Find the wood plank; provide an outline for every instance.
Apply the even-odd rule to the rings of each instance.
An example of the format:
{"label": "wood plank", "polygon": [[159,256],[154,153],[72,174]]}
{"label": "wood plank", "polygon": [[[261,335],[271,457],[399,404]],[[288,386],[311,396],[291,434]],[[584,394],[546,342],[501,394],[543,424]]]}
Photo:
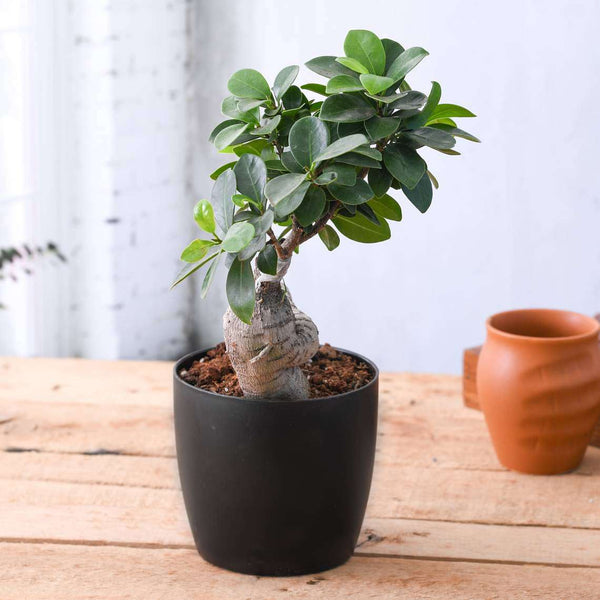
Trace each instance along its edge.
{"label": "wood plank", "polygon": [[171,402],[171,383],[173,363],[165,361],[109,361],[80,359],[26,358],[0,357],[0,400],[16,405],[20,402],[27,402],[33,400],[41,402],[68,402],[102,404],[104,406],[137,404],[147,406],[169,406]]}
{"label": "wood plank", "polygon": [[[50,405],[44,402],[22,402],[16,408],[10,407],[13,415],[11,419],[0,424],[0,449],[13,451],[17,450],[32,450],[49,452],[82,453],[107,452],[151,456],[175,456],[172,407],[160,406],[122,406],[114,405],[62,403],[56,401]],[[6,412],[5,403],[0,403],[0,412]]]}
{"label": "wood plank", "polygon": [[495,524],[541,525],[550,526],[590,528],[600,529],[600,487],[597,477],[578,476],[573,474],[546,477],[527,475],[506,471],[499,472],[444,469],[421,469],[412,467],[376,465],[368,511],[369,515],[375,517],[392,517]]}
{"label": "wood plank", "polygon": [[4,479],[74,483],[86,483],[90,484],[179,489],[179,484],[175,458],[102,454],[94,455],[86,455],[78,453],[67,454],[43,452],[5,452],[0,454],[0,478]]}
{"label": "wood plank", "polygon": [[[480,559],[574,565],[600,565],[600,524],[598,520],[598,506],[586,503],[582,507],[573,502],[565,512],[563,503],[556,503],[555,510],[543,514],[543,506],[538,507],[543,516],[553,516],[557,522],[552,526],[514,526],[520,517],[524,525],[540,522],[540,516],[533,511],[528,515],[529,505],[517,507],[516,515],[493,507],[486,513],[480,510],[478,504],[489,505],[479,497],[464,505],[461,513],[460,502],[453,501],[458,514],[451,515],[448,523],[435,521],[430,515],[444,516],[443,511],[453,506],[452,501],[439,500],[439,506],[427,507],[424,496],[416,495],[403,504],[382,503],[374,490],[367,512],[360,552],[436,558]],[[181,494],[179,490],[29,481],[21,481],[17,483],[0,482],[0,537],[4,540],[34,540],[176,547],[191,547],[192,543],[184,512]],[[577,525],[597,523],[595,529],[573,529]],[[392,513],[382,514],[377,511],[380,506],[391,508]],[[486,518],[490,524],[471,524],[477,520]],[[507,524],[495,525],[493,519],[504,519]]]}
{"label": "wood plank", "polygon": [[[0,424],[0,449],[31,449],[47,452],[76,453],[105,451],[135,455],[174,457],[174,441],[171,406],[123,406],[67,403],[23,402],[16,407],[6,407],[6,403],[0,402],[0,413],[12,409],[13,418]],[[505,470],[497,461],[481,414],[462,407],[458,397],[435,396],[419,399],[393,391],[385,386],[382,391],[377,452],[377,461],[382,463],[451,469]],[[600,478],[600,449],[589,448],[584,465],[575,473]]]}
{"label": "wood plank", "polygon": [[379,555],[437,559],[512,562],[535,564],[600,567],[600,530],[582,530],[553,527],[487,525],[404,519],[385,519],[371,518],[366,520],[357,549],[358,554],[372,553]]}
{"label": "wood plank", "polygon": [[390,558],[355,557],[342,567],[316,575],[274,579],[240,575],[218,569],[202,561],[192,549],[154,549],[76,546],[45,544],[0,544],[0,571],[3,575],[2,600],[37,600],[102,599],[118,597],[151,600],[184,600],[192,597],[207,600],[222,600],[308,598],[346,599],[391,598],[471,600],[485,598],[520,599],[527,598],[597,600],[600,586],[600,569],[572,568],[445,561],[406,560]]}
{"label": "wood plank", "polygon": [[[172,406],[171,382],[173,363],[164,361],[108,361],[76,359],[24,358],[0,357],[0,401],[17,406],[21,402],[66,402],[111,405]],[[456,376],[398,373],[382,373],[380,379],[383,390],[387,389],[408,400],[441,397],[459,399],[461,391],[461,378]]]}
{"label": "wood plank", "polygon": [[[416,558],[514,562],[534,564],[600,567],[600,530],[583,530],[548,527],[529,527],[448,523],[423,520],[366,518],[357,549],[357,554],[397,556]],[[142,503],[126,506],[73,504],[47,506],[19,504],[3,505],[0,520],[0,540],[5,541],[26,541],[101,544],[154,548],[158,547],[193,548],[194,544],[185,516],[181,500],[176,498],[173,507],[153,506]]]}

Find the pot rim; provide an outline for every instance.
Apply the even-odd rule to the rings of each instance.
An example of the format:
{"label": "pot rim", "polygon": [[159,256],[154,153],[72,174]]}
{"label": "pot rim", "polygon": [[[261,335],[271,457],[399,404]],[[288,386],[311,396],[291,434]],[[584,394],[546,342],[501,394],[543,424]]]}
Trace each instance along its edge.
{"label": "pot rim", "polygon": [[[539,308],[528,308],[524,309],[517,309],[499,312],[489,317],[486,321],[486,327],[489,334],[494,334],[502,338],[510,339],[529,343],[552,344],[561,344],[579,341],[592,340],[597,339],[600,331],[600,322],[593,317],[573,311],[559,309]],[[573,316],[589,324],[590,330],[583,333],[566,336],[544,337],[540,336],[524,335],[507,332],[493,325],[492,322],[495,318],[513,314],[523,314],[525,313],[540,313],[551,314],[562,317]]]}
{"label": "pot rim", "polygon": [[379,377],[379,370],[375,363],[369,359],[357,353],[334,346],[332,347],[338,351],[358,359],[366,363],[371,369],[373,373],[372,379],[367,383],[359,388],[335,395],[317,398],[308,398],[300,400],[271,399],[259,398],[260,399],[227,395],[214,392],[189,384],[180,377],[178,372],[182,364],[196,357],[202,356],[215,347],[215,345],[193,351],[185,355],[176,361],[173,368],[174,379],[180,384],[188,387],[200,393],[207,394],[214,397],[232,401],[238,401],[271,404],[283,404],[288,405],[298,403],[311,403],[327,401],[331,401],[335,399],[347,397],[367,389],[371,386],[377,385]]}

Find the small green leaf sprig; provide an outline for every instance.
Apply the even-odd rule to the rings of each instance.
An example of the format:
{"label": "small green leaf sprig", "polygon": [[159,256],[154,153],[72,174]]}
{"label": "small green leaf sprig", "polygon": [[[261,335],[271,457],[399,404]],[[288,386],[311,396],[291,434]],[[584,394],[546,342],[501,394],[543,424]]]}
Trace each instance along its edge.
{"label": "small green leaf sprig", "polygon": [[[271,86],[257,70],[243,69],[234,73],[228,81],[229,96],[222,101],[222,112],[228,118],[217,125],[208,138],[219,151],[236,157],[210,175],[215,181],[210,200],[201,200],[193,209],[196,223],[211,239],[194,239],[180,255],[185,263],[173,286],[208,264],[200,296],[205,297],[222,256],[229,270],[225,289],[231,309],[243,321],[250,324],[254,308],[255,290],[251,262],[255,257],[258,270],[275,276],[278,260],[287,260],[302,244],[317,235],[330,251],[340,244],[338,232],[355,242],[376,243],[391,238],[389,222],[402,220],[402,206],[388,193],[390,189],[400,191],[422,214],[428,210],[438,183],[418,151],[425,146],[448,155],[459,155],[454,148],[457,138],[478,142],[476,137],[458,127],[454,119],[475,116],[471,111],[456,104],[441,104],[441,86],[433,81],[429,95],[411,89],[405,78],[429,53],[418,47],[405,49],[398,43],[365,30],[351,30],[345,38],[343,57],[319,56],[305,63],[309,69],[326,78],[328,82],[294,85],[300,68],[295,65],[283,68]],[[309,99],[304,92],[320,95],[323,100]]]}
{"label": "small green leaf sprig", "polygon": [[[17,246],[0,247],[0,281],[7,280],[15,282],[18,280],[18,273],[24,274],[29,276],[33,274],[33,270],[30,263],[37,258],[53,256],[62,262],[66,262],[66,258],[54,242],[48,242],[43,245],[32,245],[24,243]],[[0,310],[7,307],[0,302]]]}

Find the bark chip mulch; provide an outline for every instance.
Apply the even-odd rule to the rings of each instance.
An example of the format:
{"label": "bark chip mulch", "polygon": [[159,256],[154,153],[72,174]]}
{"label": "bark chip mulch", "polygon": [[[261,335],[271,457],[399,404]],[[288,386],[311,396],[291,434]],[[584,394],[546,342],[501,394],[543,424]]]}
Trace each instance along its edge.
{"label": "bark chip mulch", "polygon": [[[338,351],[328,344],[324,344],[314,356],[302,368],[309,381],[311,398],[321,398],[339,394],[354,390],[364,386],[373,379],[373,373],[369,365],[351,356]],[[181,370],[179,374],[184,381],[199,388],[220,394],[241,397],[243,395],[236,376],[226,351],[224,343],[220,343],[199,360],[195,361],[188,370]]]}

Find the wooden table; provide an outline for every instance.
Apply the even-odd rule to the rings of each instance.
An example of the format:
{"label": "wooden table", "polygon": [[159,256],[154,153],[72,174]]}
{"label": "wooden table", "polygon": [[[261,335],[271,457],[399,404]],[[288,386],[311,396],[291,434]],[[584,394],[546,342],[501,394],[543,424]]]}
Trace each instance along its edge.
{"label": "wooden table", "polygon": [[318,575],[276,579],[245,576],[223,571],[204,562],[195,551],[183,511],[174,458],[171,397],[171,364],[158,362],[110,362],[51,359],[0,359],[0,478],[0,599],[7,600],[114,598],[224,600],[310,598],[336,599],[433,598],[446,600],[491,598],[600,599],[600,449],[589,448],[585,461],[575,474],[551,477],[524,476],[501,469],[494,456],[481,414],[462,407],[459,377],[399,374],[382,375],[380,428],[375,475],[364,528],[355,556],[345,566]]}

